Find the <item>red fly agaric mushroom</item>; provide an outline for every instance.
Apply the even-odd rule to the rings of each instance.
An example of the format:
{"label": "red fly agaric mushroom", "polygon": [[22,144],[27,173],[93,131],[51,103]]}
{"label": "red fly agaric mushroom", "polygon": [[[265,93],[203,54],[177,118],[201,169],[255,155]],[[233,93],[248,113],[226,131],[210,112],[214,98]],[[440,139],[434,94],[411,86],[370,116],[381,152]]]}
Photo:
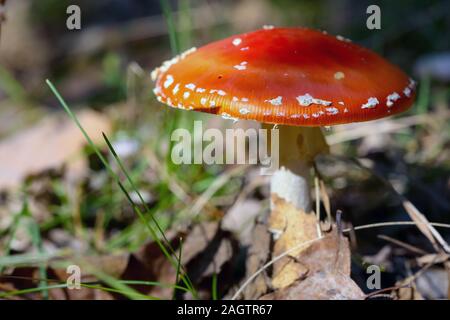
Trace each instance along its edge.
{"label": "red fly agaric mushroom", "polygon": [[399,69],[376,54],[339,36],[335,37],[322,32],[303,28],[266,28],[257,31],[234,36],[207,45],[198,49],[192,49],[166,62],[151,73],[156,83],[154,91],[158,100],[172,107],[216,114],[228,119],[251,119],[267,124],[279,124],[280,150],[280,162],[284,167],[273,175],[271,182],[272,193],[291,202],[302,210],[309,210],[308,170],[313,159],[319,152],[326,152],[328,148],[320,127],[346,123],[372,120],[400,113],[410,107],[415,97],[415,83]]}

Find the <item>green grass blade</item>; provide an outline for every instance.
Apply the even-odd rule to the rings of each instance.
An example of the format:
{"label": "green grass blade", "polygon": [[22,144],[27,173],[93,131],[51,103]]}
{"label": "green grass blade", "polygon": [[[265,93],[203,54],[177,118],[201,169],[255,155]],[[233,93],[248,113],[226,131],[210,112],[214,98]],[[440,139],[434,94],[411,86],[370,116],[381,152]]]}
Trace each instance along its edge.
{"label": "green grass blade", "polygon": [[178,259],[178,263],[176,271],[176,277],[175,281],[173,294],[172,297],[174,300],[176,297],[176,291],[177,291],[176,287],[179,281],[180,277],[181,265],[182,249],[183,245],[182,243],[182,239],[180,238],[179,254]]}
{"label": "green grass blade", "polygon": [[431,81],[430,76],[425,76],[425,77],[421,79],[419,89],[417,103],[417,114],[425,114],[427,113],[430,100],[430,95]]}
{"label": "green grass blade", "polygon": [[20,254],[5,256],[0,257],[0,267],[17,267],[21,266],[34,265],[47,262],[52,259],[61,258],[68,255],[70,251],[66,250],[64,250],[54,253],[30,253]]}
{"label": "green grass blade", "polygon": [[[24,201],[20,212],[14,216],[13,223],[12,221],[9,237],[6,243],[5,249],[4,252],[4,256],[8,256],[11,251],[11,245],[16,233],[19,226],[19,222],[20,222],[22,218],[28,214],[28,205],[27,201]],[[0,273],[1,275],[3,271],[5,266],[0,265]]]}
{"label": "green grass blade", "polygon": [[[39,253],[43,254],[45,253],[42,244],[42,240],[38,223],[30,215],[31,221],[30,219],[30,224],[29,228],[33,245],[37,249]],[[38,267],[39,271],[39,277],[40,279],[38,288],[43,288],[42,293],[43,299],[48,300],[49,298],[49,293],[47,289],[45,289],[48,285],[47,279],[46,264],[45,262],[41,262]]]}
{"label": "green grass blade", "polygon": [[54,285],[51,285],[41,286],[34,288],[30,288],[18,290],[8,291],[9,292],[0,293],[0,299],[3,299],[14,296],[18,296],[30,293],[33,293],[47,291],[52,289],[65,288],[67,287],[67,284],[58,284]]}
{"label": "green grass blade", "polygon": [[[148,206],[142,196],[133,180],[128,173],[121,160],[114,149],[108,138],[104,132],[102,132],[102,135],[109,149],[120,168],[121,170],[124,174],[127,180],[130,184],[133,190],[138,196],[146,212],[151,212],[150,208]],[[153,215],[152,213],[150,216],[151,220],[152,219],[161,235],[169,248],[172,249],[172,253],[174,253],[174,251],[171,247],[169,241],[166,237],[164,232],[160,227]],[[129,201],[132,201],[130,197]]]}
{"label": "green grass blade", "polygon": [[180,50],[185,50],[189,49],[192,45],[192,20],[191,5],[190,0],[179,0],[179,12],[177,24],[179,29],[178,38]]}
{"label": "green grass blade", "polygon": [[142,294],[128,286],[128,285],[117,279],[95,268],[89,268],[89,272],[91,273],[101,281],[105,283],[118,292],[131,299],[145,300],[154,299],[146,295]]}
{"label": "green grass blade", "polygon": [[[40,287],[9,291],[9,292],[0,293],[0,299],[3,299],[14,296],[18,296],[26,294],[46,291],[54,289],[65,289],[69,286],[65,283],[60,283],[62,284],[57,284],[44,286]],[[119,293],[132,299],[151,300],[158,300],[158,298],[141,294],[137,292],[132,294],[131,292],[122,290],[105,287],[97,284],[89,284],[81,283],[80,286],[85,288],[94,289],[98,289],[107,292]]]}
{"label": "green grass blade", "polygon": [[173,54],[178,54],[179,52],[179,42],[177,33],[175,25],[171,8],[168,0],[160,0],[160,4],[162,9],[163,15],[166,21],[167,27],[168,28],[170,44],[172,51]]}
{"label": "green grass blade", "polygon": [[[77,118],[50,80],[47,79],[46,82],[66,112],[80,130],[88,143],[105,167],[110,175],[117,183],[132,207],[134,211],[145,225],[154,241],[155,241],[174,268],[178,267],[175,259],[172,257],[176,255],[169,243],[169,251],[164,245],[151,225],[150,225],[140,209],[136,205],[123,185],[118,175],[114,171],[100,151],[95,145]],[[139,196],[145,208],[146,204],[132,180],[125,169],[121,161],[112,147],[105,134],[108,145],[114,157],[130,183]],[[193,296],[196,297],[196,292],[192,284],[187,275],[182,275],[181,278],[186,285],[192,292]],[[162,236],[167,243],[167,239],[164,234],[164,233],[152,215],[150,215]]]}
{"label": "green grass blade", "polygon": [[[166,256],[177,269],[180,268],[181,262],[176,256],[174,249],[171,246],[169,241],[166,237],[164,232],[159,225],[155,218],[153,214],[150,214],[150,217],[157,228],[163,239],[165,243],[165,245],[162,243],[151,226],[148,223],[141,211],[134,203],[122,184],[120,182],[119,186],[127,196],[129,202],[135,207],[135,210],[139,215],[142,221],[143,220],[154,235],[153,238],[157,243],[160,248]],[[143,198],[134,182],[129,175],[121,160],[117,154],[105,133],[102,132],[103,137],[109,149],[116,161],[122,171],[135,192],[136,192],[144,208],[147,212],[151,212]],[[193,286],[186,274],[187,273],[182,273],[181,277],[190,290],[191,288],[194,292]],[[165,246],[169,249],[171,252],[167,251]],[[171,258],[175,255],[175,259]],[[182,265],[181,268],[184,272]]]}
{"label": "green grass blade", "polygon": [[218,299],[217,284],[217,275],[215,272],[212,277],[212,288],[211,290],[212,294],[212,298],[213,300],[217,300]]}

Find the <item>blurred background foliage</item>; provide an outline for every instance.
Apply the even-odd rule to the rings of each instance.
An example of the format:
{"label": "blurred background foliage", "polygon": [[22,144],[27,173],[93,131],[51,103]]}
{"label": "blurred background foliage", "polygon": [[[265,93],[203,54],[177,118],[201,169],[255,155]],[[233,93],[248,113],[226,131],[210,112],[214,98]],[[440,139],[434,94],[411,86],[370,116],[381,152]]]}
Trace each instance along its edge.
{"label": "blurred background foliage", "polygon": [[[373,1],[369,0],[228,0],[126,0],[13,0],[6,3],[7,18],[2,28],[0,47],[0,139],[7,139],[62,110],[44,82],[47,77],[56,83],[62,95],[75,110],[97,110],[111,121],[110,136],[151,210],[145,217],[156,216],[164,231],[185,224],[189,209],[196,208],[195,200],[213,186],[219,175],[228,174],[227,166],[175,166],[169,160],[170,134],[175,127],[192,128],[193,119],[206,119],[211,127],[254,126],[250,121],[234,124],[212,116],[170,109],[156,102],[152,92],[153,85],[149,78],[150,71],[177,52],[237,33],[255,30],[265,25],[310,27],[341,35],[377,52],[419,81],[418,101],[406,116],[403,129],[381,134],[371,132],[348,139],[338,140],[341,130],[354,129],[353,125],[329,129],[326,133],[339,141],[332,145],[334,154],[348,158],[360,157],[376,172],[388,180],[432,220],[450,222],[450,128],[448,120],[450,93],[450,1],[424,0]],[[38,206],[30,209],[39,226],[43,239],[51,239],[52,230],[63,230],[73,242],[69,245],[79,251],[99,252],[134,251],[148,240],[148,234],[91,150],[87,147],[81,152],[89,164],[82,181],[75,189],[64,184],[66,174],[56,170],[37,186],[33,177],[20,183],[20,191],[10,192],[0,190],[0,242],[3,252],[26,252],[33,247],[32,236],[24,234],[10,236],[14,226],[13,213],[20,215],[22,204],[31,201]],[[389,219],[407,220],[398,200],[376,179],[345,161],[333,159],[322,162],[323,173],[330,190],[333,209],[343,209],[346,218],[355,225]],[[195,220],[217,220],[225,215],[244,187],[254,180],[254,171],[232,173],[202,208]],[[360,255],[377,253],[383,242],[374,238],[378,232],[369,230],[358,238]],[[82,29],[71,31],[66,28],[66,7],[77,3],[82,9]],[[382,30],[369,30],[366,26],[366,8],[373,3],[381,7]],[[421,246],[423,240],[416,232],[404,233],[389,229],[386,233]],[[267,210],[267,186],[263,185],[250,193],[250,197],[261,203],[260,211]],[[400,268],[392,271],[392,282],[405,270]],[[48,240],[43,247],[49,249],[53,240]],[[27,146],[16,145],[17,150]]]}
{"label": "blurred background foliage", "polygon": [[[69,87],[71,75],[86,78],[85,86],[78,85],[78,91],[69,95],[68,99],[86,102],[108,102],[124,100],[124,82],[125,67],[134,60],[146,70],[150,70],[171,54],[167,51],[169,35],[159,1],[132,0],[128,1],[101,0],[97,1],[81,0],[77,1],[57,0],[19,1],[15,8],[22,16],[4,31],[4,46],[1,63],[10,70],[33,95],[39,101],[47,92],[38,80],[43,73],[52,78],[62,77]],[[176,1],[164,1],[173,11],[179,50],[184,50],[192,46],[197,46],[232,34],[254,30],[265,24],[284,26],[303,26],[320,29],[343,35],[376,51],[411,74],[418,59],[429,53],[448,51],[448,39],[449,21],[448,14],[449,2],[440,0],[359,1],[345,0],[340,1],[324,0],[316,1],[270,0],[222,1],[180,0]],[[75,3],[82,7],[82,31],[72,31],[65,28],[67,6]],[[366,9],[370,4],[378,4],[382,11],[382,30],[370,30],[365,27],[367,18]]]}

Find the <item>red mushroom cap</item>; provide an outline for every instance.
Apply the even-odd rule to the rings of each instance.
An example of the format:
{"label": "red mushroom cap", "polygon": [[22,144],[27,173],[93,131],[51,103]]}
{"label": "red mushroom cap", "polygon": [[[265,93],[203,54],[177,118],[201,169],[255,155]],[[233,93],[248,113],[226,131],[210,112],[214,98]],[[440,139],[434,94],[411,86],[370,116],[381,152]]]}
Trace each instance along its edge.
{"label": "red mushroom cap", "polygon": [[173,107],[217,114],[233,119],[249,119],[267,123],[306,126],[323,126],[377,119],[404,111],[411,105],[415,97],[415,82],[409,78],[398,68],[371,51],[353,43],[339,36],[335,37],[318,31],[302,28],[271,28],[234,36],[218,41],[197,49],[191,49],[169,61],[153,71],[152,75],[156,81],[155,93],[159,101]]}

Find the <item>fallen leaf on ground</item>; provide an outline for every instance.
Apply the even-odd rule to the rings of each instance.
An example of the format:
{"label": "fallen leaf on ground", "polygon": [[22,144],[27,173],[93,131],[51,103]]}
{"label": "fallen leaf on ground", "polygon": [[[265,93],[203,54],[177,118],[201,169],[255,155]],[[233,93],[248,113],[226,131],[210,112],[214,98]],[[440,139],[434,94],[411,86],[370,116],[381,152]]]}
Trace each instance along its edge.
{"label": "fallen leaf on ground", "polygon": [[395,286],[399,288],[393,292],[394,298],[398,300],[422,300],[424,299],[420,292],[418,291],[416,286],[415,283],[410,281],[410,277],[401,281],[396,282]]}
{"label": "fallen leaf on ground", "polygon": [[[267,230],[267,226],[262,223],[257,223],[253,229],[252,240],[252,244],[248,250],[246,264],[246,279],[253,275],[257,270],[269,260],[270,256],[271,243],[272,243],[270,234]],[[267,292],[269,279],[265,271],[256,277],[249,286],[246,287],[243,293],[243,299],[249,300],[257,299]]]}
{"label": "fallen leaf on ground", "polygon": [[257,217],[261,210],[261,202],[253,199],[250,199],[237,203],[230,208],[222,220],[222,229],[229,231],[237,235],[241,243],[245,245],[251,243],[252,231],[255,223],[254,222],[255,218]]}
{"label": "fallen leaf on ground", "polygon": [[[269,218],[269,228],[272,230],[281,230],[282,232],[278,239],[275,240],[272,256],[276,257],[290,249],[302,243],[305,243],[318,237],[317,232],[317,225],[315,215],[309,214],[297,209],[288,202],[274,196],[273,199],[273,209]],[[295,257],[299,255],[302,251],[307,250],[306,246],[293,251],[274,264],[272,284],[274,288],[282,288],[288,286],[299,278],[303,276],[308,270],[305,266],[296,262]]]}
{"label": "fallen leaf on ground", "polygon": [[[317,221],[314,214],[309,214],[297,209],[292,205],[282,199],[275,198],[270,227],[275,225],[277,229],[283,231],[275,243],[272,256],[276,257],[290,250],[289,254],[274,265],[272,284],[276,291],[262,297],[264,299],[362,299],[366,296],[350,277],[351,257],[348,239],[337,232],[337,227],[333,226],[332,230],[324,235],[321,239],[317,240]],[[313,242],[304,246],[299,246],[309,241]]]}
{"label": "fallen leaf on ground", "polygon": [[344,274],[319,271],[307,277],[303,280],[299,280],[287,287],[261,297],[261,300],[360,300],[365,298],[364,294],[358,286],[353,281],[350,277]]}
{"label": "fallen leaf on ground", "polygon": [[185,265],[190,278],[197,286],[201,298],[210,298],[212,277],[217,274],[218,292],[219,297],[230,288],[233,283],[233,274],[234,262],[237,256],[238,244],[236,240],[232,237],[231,233],[225,231],[220,228],[220,224],[216,222],[205,222],[195,225],[183,243],[183,248],[182,261]]}
{"label": "fallen leaf on ground", "polygon": [[[219,296],[233,285],[233,275],[234,261],[237,255],[237,243],[230,233],[221,230],[219,222],[203,222],[193,226],[187,234],[180,233],[167,235],[173,249],[178,255],[180,248],[180,238],[182,239],[181,262],[200,297],[207,299],[211,298],[211,283],[213,275],[217,275],[218,290]],[[174,285],[176,281],[176,270],[164,255],[156,243],[151,242],[131,256],[128,266],[123,274],[122,279],[134,280],[153,281],[168,285]],[[172,299],[174,289],[166,286],[147,286],[133,285],[132,287],[142,293],[165,299]],[[178,298],[190,298],[180,290]],[[184,286],[184,282],[179,282],[179,286]]]}
{"label": "fallen leaf on ground", "polygon": [[[13,188],[19,186],[22,181],[29,175],[37,174],[45,170],[56,169],[70,160],[77,160],[75,161],[70,161],[71,168],[76,172],[83,168],[85,164],[82,157],[76,158],[86,143],[85,139],[80,131],[73,122],[65,115],[59,114],[50,116],[40,122],[33,127],[19,133],[0,142],[0,189]],[[101,132],[109,133],[111,129],[111,125],[108,119],[104,116],[92,111],[81,111],[78,116],[80,122],[95,144],[102,140]]]}
{"label": "fallen leaf on ground", "polygon": [[432,268],[425,271],[415,282],[417,289],[424,298],[428,299],[448,299],[448,275],[447,270],[439,268]]}
{"label": "fallen leaf on ground", "polygon": [[[120,279],[127,280],[156,281],[165,284],[173,285],[176,280],[176,272],[167,258],[163,253],[156,242],[152,241],[143,246],[136,252],[131,255],[126,268],[122,274]],[[163,286],[131,285],[129,286],[141,293],[168,299],[172,298],[173,289],[169,287]],[[174,250],[177,250],[179,245],[179,240],[183,235],[179,233],[167,232],[166,237]]]}

